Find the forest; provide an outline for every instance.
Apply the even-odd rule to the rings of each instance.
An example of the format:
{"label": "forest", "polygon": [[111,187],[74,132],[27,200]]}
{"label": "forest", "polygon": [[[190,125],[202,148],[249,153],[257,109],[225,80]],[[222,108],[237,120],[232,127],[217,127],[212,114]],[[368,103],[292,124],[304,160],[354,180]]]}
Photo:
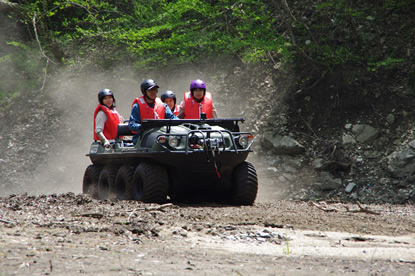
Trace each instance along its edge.
{"label": "forest", "polygon": [[[65,66],[76,66],[87,70],[108,69],[117,64],[129,64],[137,71],[188,64],[204,64],[229,56],[236,58],[243,64],[260,64],[266,68],[284,70],[289,67],[302,72],[302,79],[297,83],[298,89],[310,89],[332,72],[346,71],[353,66],[354,74],[345,76],[341,81],[352,85],[382,71],[390,71],[397,67],[413,64],[413,58],[407,58],[407,53],[398,48],[385,50],[381,43],[392,38],[398,43],[413,42],[413,21],[404,22],[404,18],[412,18],[415,2],[411,0],[400,1],[388,0],[369,3],[351,0],[293,1],[250,0],[234,1],[227,0],[213,1],[187,0],[117,1],[86,0],[64,1],[48,0],[26,1],[2,1],[0,3],[1,14],[1,38],[0,63],[3,77],[0,81],[0,98],[11,97],[15,94],[41,88],[45,77]],[[395,37],[382,27],[398,24],[401,36]],[[407,85],[415,89],[415,74],[413,70],[408,72]]]}

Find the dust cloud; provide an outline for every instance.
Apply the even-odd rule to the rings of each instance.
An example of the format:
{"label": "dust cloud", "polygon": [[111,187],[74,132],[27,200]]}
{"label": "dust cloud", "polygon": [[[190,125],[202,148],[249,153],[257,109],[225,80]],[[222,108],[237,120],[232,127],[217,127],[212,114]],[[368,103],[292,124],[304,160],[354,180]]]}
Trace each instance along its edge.
{"label": "dust cloud", "polygon": [[[106,88],[112,89],[115,97],[117,109],[124,118],[129,119],[131,104],[135,98],[142,95],[139,87],[141,82],[148,78],[154,79],[159,84],[159,95],[166,90],[173,90],[176,95],[178,105],[183,99],[184,93],[189,90],[190,82],[197,78],[203,79],[207,85],[207,90],[211,92],[220,117],[225,118],[232,118],[239,117],[240,111],[232,105],[231,100],[220,93],[222,89],[209,73],[204,73],[192,68],[161,72],[150,71],[145,75],[135,75],[129,67],[120,67],[108,72],[96,72],[92,70],[86,74],[69,67],[65,70],[48,76],[44,93],[48,94],[52,100],[50,104],[54,104],[62,113],[60,126],[58,132],[54,134],[54,141],[44,141],[48,154],[43,160],[39,160],[35,171],[27,174],[17,181],[20,185],[1,191],[2,195],[26,192],[31,195],[72,192],[77,194],[82,192],[82,182],[85,169],[91,162],[87,156],[93,137],[93,114],[98,102],[97,95],[99,90]],[[274,199],[282,194],[273,187],[275,182],[270,175],[262,174],[263,170],[257,167],[261,166],[260,157],[252,155],[248,160],[252,162],[257,169],[259,181],[259,189],[257,201],[266,201]],[[241,130],[248,131],[242,123]]]}
{"label": "dust cloud", "polygon": [[132,75],[127,68],[117,68],[116,74],[109,72],[92,72],[87,75],[74,71],[68,70],[54,76],[47,80],[50,85],[47,90],[55,105],[62,111],[62,127],[56,135],[55,147],[48,148],[49,153],[45,161],[39,164],[35,172],[21,180],[27,194],[43,194],[72,192],[77,193],[82,193],[82,181],[85,169],[91,163],[87,155],[93,136],[93,114],[98,102],[97,96],[99,89],[108,88],[113,91],[116,101],[116,108],[125,119],[129,118],[132,103],[135,98],[141,96],[140,84],[144,79],[151,78],[159,84],[159,95],[165,90],[174,90],[179,104],[183,99],[184,93],[188,91],[188,87],[193,79],[207,77],[189,73],[180,72],[168,79],[156,73],[141,77]]}

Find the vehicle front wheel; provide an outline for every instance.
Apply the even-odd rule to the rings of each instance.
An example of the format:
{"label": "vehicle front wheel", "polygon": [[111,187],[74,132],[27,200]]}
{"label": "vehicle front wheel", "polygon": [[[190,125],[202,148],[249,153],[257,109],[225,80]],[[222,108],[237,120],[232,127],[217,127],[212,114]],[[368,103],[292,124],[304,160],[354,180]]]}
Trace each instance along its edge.
{"label": "vehicle front wheel", "polygon": [[256,171],[254,166],[249,162],[245,161],[239,165],[233,170],[232,179],[232,185],[233,187],[231,193],[231,204],[236,205],[252,205],[256,199],[258,187],[258,183]]}
{"label": "vehicle front wheel", "polygon": [[158,165],[146,162],[139,164],[135,170],[133,178],[133,186],[131,189],[134,200],[138,200],[143,202],[154,203],[162,203],[166,201],[168,192],[168,176],[165,169]]}

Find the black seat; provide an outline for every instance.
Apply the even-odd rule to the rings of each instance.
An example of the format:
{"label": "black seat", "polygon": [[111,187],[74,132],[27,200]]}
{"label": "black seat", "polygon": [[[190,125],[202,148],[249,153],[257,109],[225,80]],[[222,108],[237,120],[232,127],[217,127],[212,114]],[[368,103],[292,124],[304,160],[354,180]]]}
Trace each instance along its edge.
{"label": "black seat", "polygon": [[118,126],[116,138],[118,140],[120,136],[132,136],[135,134],[129,129],[128,124],[119,124]]}

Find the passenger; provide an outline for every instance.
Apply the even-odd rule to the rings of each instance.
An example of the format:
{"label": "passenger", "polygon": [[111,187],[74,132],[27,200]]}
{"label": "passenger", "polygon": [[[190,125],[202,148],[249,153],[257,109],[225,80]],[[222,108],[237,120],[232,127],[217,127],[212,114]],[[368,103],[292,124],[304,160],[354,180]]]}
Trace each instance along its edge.
{"label": "passenger", "polygon": [[213,104],[212,100],[212,96],[210,92],[206,92],[206,84],[201,79],[196,79],[191,82],[190,87],[190,92],[185,92],[184,98],[179,107],[179,112],[178,117],[181,119],[200,119],[202,113],[205,113],[207,119],[213,118],[217,118],[216,108]]}
{"label": "passenger", "polygon": [[163,92],[161,96],[161,100],[162,102],[167,104],[171,110],[173,114],[177,116],[179,112],[178,105],[177,107],[176,100],[176,96],[174,92],[170,90],[167,90]]}
{"label": "passenger", "polygon": [[141,83],[140,88],[143,96],[137,98],[133,101],[131,113],[129,120],[129,129],[134,132],[136,132],[132,140],[135,146],[140,134],[140,130],[142,119],[178,119],[178,117],[174,115],[170,109],[167,104],[163,103],[157,96],[158,89],[159,87],[153,79],[147,79]]}
{"label": "passenger", "polygon": [[116,101],[114,97],[113,92],[109,89],[101,89],[98,94],[98,99],[99,103],[95,110],[94,115],[94,137],[95,141],[100,141],[107,148],[109,148],[111,143],[115,141],[116,136],[118,127],[118,124],[122,123],[124,119],[117,111],[115,108]]}

